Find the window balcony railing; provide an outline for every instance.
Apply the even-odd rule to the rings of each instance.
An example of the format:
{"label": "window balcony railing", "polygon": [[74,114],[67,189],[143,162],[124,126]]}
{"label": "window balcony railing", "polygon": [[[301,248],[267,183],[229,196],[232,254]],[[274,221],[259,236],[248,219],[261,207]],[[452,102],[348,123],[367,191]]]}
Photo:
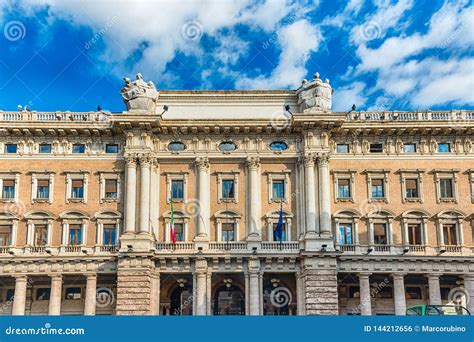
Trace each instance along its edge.
{"label": "window balcony railing", "polygon": [[447,253],[461,253],[462,251],[462,246],[458,245],[447,245],[443,247]]}
{"label": "window balcony railing", "polygon": [[110,123],[112,114],[105,112],[48,112],[26,111],[0,111],[0,121],[19,121],[42,122],[62,122],[60,121],[69,122],[95,122],[99,124],[102,122],[105,123]]}
{"label": "window balcony railing", "polygon": [[117,253],[119,250],[119,246],[117,245],[101,245],[96,247],[99,247],[96,249],[98,252],[107,253]]}
{"label": "window balcony railing", "polygon": [[42,254],[46,253],[46,247],[44,246],[33,246],[31,247],[27,247],[26,250],[27,252],[32,253]]}
{"label": "window balcony railing", "polygon": [[408,249],[408,253],[425,253],[426,251],[426,246],[424,245],[407,245],[403,247],[406,249]]}
{"label": "window balcony railing", "polygon": [[0,248],[0,254],[10,254],[10,247],[2,246]]}
{"label": "window balcony railing", "polygon": [[213,242],[209,243],[209,250],[213,250],[226,251],[230,250],[234,251],[241,250],[247,250],[247,243],[245,242],[237,242],[233,241],[231,242]]}
{"label": "window balcony railing", "polygon": [[194,249],[194,243],[192,242],[178,242],[174,244],[175,243],[163,242],[159,242],[157,243],[156,244],[156,250],[159,251],[172,251],[176,250],[185,251],[193,251]]}
{"label": "window balcony railing", "polygon": [[80,253],[82,251],[82,247],[80,246],[72,245],[70,246],[66,246],[64,247],[64,251],[68,253]]}
{"label": "window balcony railing", "polygon": [[261,247],[262,250],[269,251],[267,250],[276,251],[282,251],[280,250],[289,251],[299,251],[300,247],[299,242],[294,242],[287,241],[283,242],[262,242]]}

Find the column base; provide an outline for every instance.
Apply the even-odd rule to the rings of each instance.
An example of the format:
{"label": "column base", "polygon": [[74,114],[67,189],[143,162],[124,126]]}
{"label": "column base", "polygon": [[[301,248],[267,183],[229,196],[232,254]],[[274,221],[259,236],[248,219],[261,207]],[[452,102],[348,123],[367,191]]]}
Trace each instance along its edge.
{"label": "column base", "polygon": [[144,232],[145,233],[133,234],[123,234],[120,238],[120,252],[149,252],[155,250],[155,242],[153,236],[148,233]]}

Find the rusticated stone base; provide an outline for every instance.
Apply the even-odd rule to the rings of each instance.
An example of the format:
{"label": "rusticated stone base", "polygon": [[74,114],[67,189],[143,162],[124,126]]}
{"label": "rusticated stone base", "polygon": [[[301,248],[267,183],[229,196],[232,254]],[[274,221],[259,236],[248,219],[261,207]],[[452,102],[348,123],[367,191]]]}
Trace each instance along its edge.
{"label": "rusticated stone base", "polygon": [[119,260],[117,276],[117,292],[116,315],[148,315],[156,313],[153,311],[154,302],[153,294],[156,292],[154,290],[153,273],[150,261],[145,258],[127,258]]}
{"label": "rusticated stone base", "polygon": [[338,315],[338,304],[337,281],[337,276],[335,260],[324,260],[322,264],[320,259],[318,260],[309,260],[309,262],[305,262],[305,269],[303,275],[305,292],[304,292],[306,315]]}

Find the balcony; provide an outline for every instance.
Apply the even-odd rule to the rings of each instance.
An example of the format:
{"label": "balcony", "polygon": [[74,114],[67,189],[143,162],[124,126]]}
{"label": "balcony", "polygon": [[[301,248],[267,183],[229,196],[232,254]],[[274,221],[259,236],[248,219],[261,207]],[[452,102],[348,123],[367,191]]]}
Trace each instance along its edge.
{"label": "balcony", "polygon": [[15,122],[21,121],[25,122],[86,122],[105,123],[110,122],[112,114],[104,112],[48,112],[26,111],[0,111],[0,121]]}
{"label": "balcony", "polygon": [[[203,244],[199,244],[203,247],[200,251],[208,254],[225,253],[248,254],[254,252],[253,248],[255,247],[259,253],[300,253],[300,247],[299,242],[263,242],[250,245],[245,241],[230,241],[228,242],[210,242]],[[156,253],[181,253],[192,254],[198,251],[197,247],[194,242],[178,242],[175,244],[171,243],[159,242],[156,245]]]}
{"label": "balcony", "polygon": [[262,242],[261,247],[262,250],[267,251],[295,251],[299,252],[300,248],[299,242]]}

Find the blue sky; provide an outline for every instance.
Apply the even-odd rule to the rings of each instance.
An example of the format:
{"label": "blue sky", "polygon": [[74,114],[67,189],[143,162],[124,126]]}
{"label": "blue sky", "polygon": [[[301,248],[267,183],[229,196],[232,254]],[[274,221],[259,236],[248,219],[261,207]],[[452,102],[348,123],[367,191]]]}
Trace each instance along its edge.
{"label": "blue sky", "polygon": [[95,110],[98,104],[110,111],[123,111],[124,107],[119,92],[125,76],[132,77],[139,71],[159,89],[296,89],[304,78],[310,79],[317,70],[323,79],[328,78],[335,89],[333,110],[347,111],[354,102],[360,110],[465,109],[474,108],[474,7],[471,1],[411,0],[335,1],[234,0],[165,2],[155,1],[120,1],[0,0],[0,110],[16,110],[18,105],[28,105],[31,110],[55,111],[59,110],[84,111]]}

